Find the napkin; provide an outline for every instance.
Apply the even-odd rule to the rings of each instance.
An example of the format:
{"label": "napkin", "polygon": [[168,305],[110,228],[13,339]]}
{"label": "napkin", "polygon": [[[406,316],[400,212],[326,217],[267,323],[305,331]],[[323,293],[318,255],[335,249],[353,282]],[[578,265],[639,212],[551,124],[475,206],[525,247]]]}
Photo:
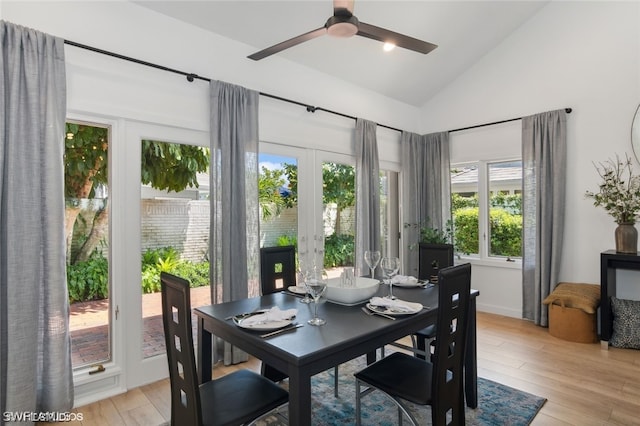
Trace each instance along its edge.
{"label": "napkin", "polygon": [[411,276],[397,275],[392,278],[392,284],[400,284],[416,286],[418,285],[418,278]]}
{"label": "napkin", "polygon": [[380,297],[374,297],[370,299],[370,305],[381,307],[385,307],[393,311],[398,312],[410,312],[414,313],[419,311],[423,308],[422,304],[400,300],[401,299],[392,299]]}
{"label": "napkin", "polygon": [[289,320],[297,315],[297,309],[281,310],[278,306],[274,306],[269,310],[263,313],[259,314],[253,315],[242,320],[242,325],[249,325],[264,324],[268,323]]}

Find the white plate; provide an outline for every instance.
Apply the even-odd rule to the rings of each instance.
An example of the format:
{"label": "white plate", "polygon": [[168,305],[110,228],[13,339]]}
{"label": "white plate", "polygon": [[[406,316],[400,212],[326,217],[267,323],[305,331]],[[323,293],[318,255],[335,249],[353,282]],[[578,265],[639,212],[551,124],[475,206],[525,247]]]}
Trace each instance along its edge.
{"label": "white plate", "polygon": [[352,303],[342,302],[327,299],[327,302],[344,306],[354,306],[361,305],[364,301],[364,300],[353,302]]}
{"label": "white plate", "polygon": [[305,295],[307,292],[306,288],[302,286],[289,286],[287,290],[292,293],[298,294]]}
{"label": "white plate", "polygon": [[249,317],[238,319],[234,317],[233,320],[238,327],[251,330],[266,331],[276,330],[285,327],[289,325],[293,322],[293,319],[277,321],[271,321],[267,323],[259,324],[260,323],[252,324],[246,324],[242,323]]}
{"label": "white plate", "polygon": [[372,305],[369,303],[365,306],[372,311],[375,312],[393,316],[397,316],[412,315],[418,313],[424,307],[420,304],[416,304],[421,306],[419,310],[409,312],[403,311],[396,311],[386,307]]}

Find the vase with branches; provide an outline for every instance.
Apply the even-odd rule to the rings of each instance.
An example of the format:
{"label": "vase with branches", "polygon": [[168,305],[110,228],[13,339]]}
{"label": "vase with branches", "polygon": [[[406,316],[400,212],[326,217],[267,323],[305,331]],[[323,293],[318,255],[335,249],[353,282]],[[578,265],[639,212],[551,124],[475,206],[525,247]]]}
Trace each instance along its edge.
{"label": "vase with branches", "polygon": [[586,191],[586,196],[593,199],[593,204],[604,208],[614,219],[618,226],[616,230],[616,248],[617,252],[636,253],[637,249],[637,231],[634,225],[640,213],[640,176],[633,173],[632,159],[626,154],[624,161],[617,155],[615,161],[611,159],[602,163],[594,163],[595,168],[602,179],[597,192]]}

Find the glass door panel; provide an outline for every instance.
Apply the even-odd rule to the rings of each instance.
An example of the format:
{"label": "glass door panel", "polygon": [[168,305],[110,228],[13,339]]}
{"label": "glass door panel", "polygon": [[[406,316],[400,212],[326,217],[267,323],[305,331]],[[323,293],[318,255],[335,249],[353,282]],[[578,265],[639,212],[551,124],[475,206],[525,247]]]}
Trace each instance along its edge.
{"label": "glass door panel", "polygon": [[[305,149],[260,142],[260,163],[261,247],[284,245],[296,242],[298,254],[298,266],[324,268],[331,277],[339,276],[345,266],[354,266],[355,218],[355,160],[353,156],[310,149]],[[398,172],[393,170],[381,170],[380,177],[381,205],[381,233],[383,252],[398,255],[399,248],[398,209]]]}
{"label": "glass door panel", "polygon": [[142,260],[141,271],[143,334],[142,354],[144,358],[165,354],[160,287],[160,272],[166,272],[187,279],[191,285],[190,295],[192,308],[210,304],[209,267],[209,228],[210,224],[209,199],[209,150],[205,147],[143,139],[141,154],[141,240]]}
{"label": "glass door panel", "polygon": [[259,153],[259,194],[260,216],[260,247],[270,247],[294,245],[298,247],[298,159],[295,157],[264,153]]}
{"label": "glass door panel", "polygon": [[70,302],[70,323],[72,366],[76,369],[110,361],[112,356],[109,261],[110,257],[109,224],[109,190],[108,167],[110,136],[110,130],[108,126],[68,121],[66,125],[65,150],[65,221],[68,294]]}
{"label": "glass door panel", "polygon": [[163,270],[191,281],[191,305],[195,307],[210,303],[208,256],[209,226],[209,200],[208,191],[209,139],[208,132],[132,121],[125,124],[124,137],[125,143],[119,153],[121,163],[116,176],[120,184],[119,233],[114,235],[121,245],[122,267],[118,269],[118,282],[121,282],[123,330],[124,336],[122,350],[126,361],[125,382],[127,389],[168,377],[164,339],[159,275]]}
{"label": "glass door panel", "polygon": [[322,173],[322,229],[319,235],[321,239],[318,248],[318,253],[322,253],[322,261],[329,278],[339,277],[345,266],[354,266],[355,240],[355,168],[348,159],[332,161],[322,161],[321,167]]}
{"label": "glass door panel", "polygon": [[383,256],[392,256],[396,257],[400,256],[400,249],[399,204],[399,177],[397,171],[387,170],[380,170],[380,213],[381,235],[381,251]]}

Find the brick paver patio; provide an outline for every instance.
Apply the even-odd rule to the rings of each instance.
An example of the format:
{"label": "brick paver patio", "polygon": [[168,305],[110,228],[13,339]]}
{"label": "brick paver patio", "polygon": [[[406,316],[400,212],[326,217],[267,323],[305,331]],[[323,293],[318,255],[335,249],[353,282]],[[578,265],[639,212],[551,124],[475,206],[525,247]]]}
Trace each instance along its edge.
{"label": "brick paver patio", "polygon": [[[70,330],[72,346],[72,362],[74,367],[89,364],[95,364],[103,362],[109,359],[108,318],[109,299],[95,301],[75,303],[70,306]],[[161,292],[142,295],[143,331],[143,353],[145,358],[164,353],[165,347],[162,319]],[[192,308],[210,304],[210,286],[193,288],[190,290]],[[334,268],[327,270],[329,278],[338,277],[343,268]],[[197,332],[195,315],[192,315],[194,338],[194,345],[197,341],[196,332]],[[258,282],[251,282],[250,291],[257,291]]]}
{"label": "brick paver patio", "polygon": [[[72,362],[74,366],[102,362],[109,359],[109,345],[107,324],[109,315],[108,311],[109,301],[105,300],[75,303],[70,306],[70,330],[72,345]],[[165,347],[162,320],[161,293],[160,292],[142,295],[143,327],[143,352],[145,358],[164,353]],[[210,287],[191,288],[191,302],[193,307],[210,304]],[[193,321],[195,339],[195,317]]]}

